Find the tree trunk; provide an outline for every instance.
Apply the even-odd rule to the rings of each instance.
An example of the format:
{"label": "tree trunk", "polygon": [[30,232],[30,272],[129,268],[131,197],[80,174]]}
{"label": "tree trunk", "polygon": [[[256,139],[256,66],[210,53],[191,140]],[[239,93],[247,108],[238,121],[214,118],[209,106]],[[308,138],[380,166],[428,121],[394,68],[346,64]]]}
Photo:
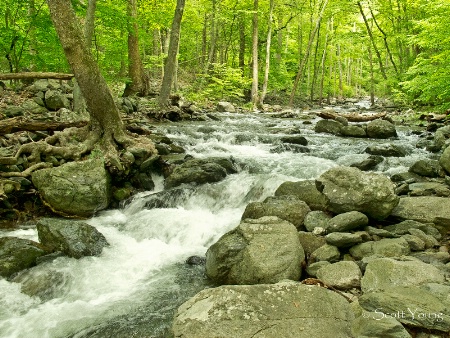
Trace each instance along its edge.
{"label": "tree trunk", "polygon": [[168,54],[164,69],[164,75],[158,100],[159,104],[161,108],[166,108],[168,105],[168,100],[170,95],[174,73],[176,62],[179,43],[181,27],[181,22],[183,14],[185,4],[185,0],[177,0],[177,3],[171,29],[170,39],[169,46]]}
{"label": "tree trunk", "polygon": [[375,102],[374,83],[374,75],[373,62],[372,47],[370,44],[368,49],[369,51],[370,73],[370,97],[371,105],[374,106]]}
{"label": "tree trunk", "polygon": [[361,14],[363,18],[370,41],[373,46],[375,52],[377,56],[378,61],[381,73],[384,79],[387,80],[387,76],[384,68],[380,53],[376,45],[372,32],[370,28],[366,17],[360,1],[357,2]]}
{"label": "tree trunk", "polygon": [[245,31],[245,19],[244,17],[245,13],[241,13],[240,15],[239,22],[239,66],[242,71],[242,75],[245,76],[244,74],[245,70],[245,57],[246,43],[245,38],[246,40]]}
{"label": "tree trunk", "polygon": [[88,48],[91,48],[94,34],[95,22],[96,0],[90,0],[88,1],[88,5],[84,26],[84,31]]}
{"label": "tree trunk", "polygon": [[251,99],[253,106],[253,110],[257,110],[259,104],[258,93],[258,34],[258,0],[254,0],[253,15],[252,26],[253,24],[252,43],[252,80],[251,95]]}
{"label": "tree trunk", "polygon": [[123,96],[128,96],[138,94],[145,97],[148,93],[148,79],[145,75],[145,73],[140,55],[139,48],[138,26],[137,21],[137,0],[128,0],[128,4],[127,8],[129,21],[128,40],[128,69],[130,80],[132,82],[127,83]]}
{"label": "tree trunk", "polygon": [[64,0],[47,0],[52,20],[69,64],[77,80],[87,105],[91,118],[91,125],[106,140],[122,142],[125,135],[122,121],[112,95],[103,77],[97,64],[85,42],[84,34],[81,28],[70,1]]}
{"label": "tree trunk", "polygon": [[324,12],[328,2],[328,0],[325,0],[322,6],[319,16],[318,16],[314,30],[311,32],[305,54],[300,64],[299,68],[293,87],[290,98],[289,105],[293,105],[295,95],[299,81],[303,78],[303,74],[307,59],[308,59],[315,36],[320,26],[320,23],[322,19]]}
{"label": "tree trunk", "polygon": [[270,65],[270,51],[271,47],[272,29],[273,12],[274,6],[274,0],[270,0],[269,18],[268,21],[268,29],[266,47],[266,54],[265,67],[263,84],[262,91],[260,99],[260,106],[262,106],[264,102],[265,97],[267,93],[269,75]]}

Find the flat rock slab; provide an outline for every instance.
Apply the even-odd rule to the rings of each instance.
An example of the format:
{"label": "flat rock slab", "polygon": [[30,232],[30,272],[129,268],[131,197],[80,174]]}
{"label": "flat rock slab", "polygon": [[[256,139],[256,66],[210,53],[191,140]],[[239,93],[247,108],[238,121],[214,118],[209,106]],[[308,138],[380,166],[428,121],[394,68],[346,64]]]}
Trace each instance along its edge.
{"label": "flat rock slab", "polygon": [[399,204],[392,210],[391,216],[403,220],[415,220],[424,223],[430,223],[441,224],[443,221],[450,222],[450,198],[443,197],[421,196],[419,197],[407,197],[401,198]]}
{"label": "flat rock slab", "polygon": [[305,285],[293,282],[268,285],[261,285],[224,286],[203,290],[178,308],[173,325],[173,332],[175,337],[191,338],[208,337],[222,338],[237,337],[243,338],[258,337],[276,337],[309,338],[338,337],[346,338],[351,337],[351,324],[353,317],[350,304],[339,294],[318,286]]}

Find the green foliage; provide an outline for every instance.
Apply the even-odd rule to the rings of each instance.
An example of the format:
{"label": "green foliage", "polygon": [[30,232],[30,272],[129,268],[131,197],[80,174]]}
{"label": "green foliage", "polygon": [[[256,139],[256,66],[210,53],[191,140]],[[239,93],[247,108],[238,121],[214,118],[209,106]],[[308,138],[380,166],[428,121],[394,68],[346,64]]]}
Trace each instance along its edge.
{"label": "green foliage", "polygon": [[211,100],[215,101],[220,100],[225,100],[236,101],[244,96],[244,89],[248,88],[251,84],[251,80],[242,76],[242,70],[230,67],[224,64],[216,64],[212,64],[212,69],[206,74],[199,75],[197,80],[193,87],[193,91],[188,92],[188,96],[192,99],[199,101]]}

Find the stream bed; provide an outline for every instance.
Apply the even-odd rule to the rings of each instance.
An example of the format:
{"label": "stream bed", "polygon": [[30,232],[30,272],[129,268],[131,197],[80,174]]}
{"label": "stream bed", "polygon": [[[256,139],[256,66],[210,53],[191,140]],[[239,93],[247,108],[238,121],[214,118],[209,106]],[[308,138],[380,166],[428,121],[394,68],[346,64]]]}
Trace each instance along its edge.
{"label": "stream bed", "polygon": [[[349,165],[369,157],[364,152],[366,147],[373,144],[392,143],[406,150],[407,156],[399,158],[388,157],[376,167],[376,171],[390,175],[406,171],[416,160],[433,155],[415,147],[418,137],[406,129],[398,128],[399,139],[383,140],[347,138],[314,133],[314,122],[305,124],[303,119],[285,119],[272,117],[268,114],[236,114],[222,113],[216,115],[221,121],[171,123],[158,125],[157,129],[186,149],[187,153],[199,158],[212,157],[232,157],[239,168],[239,173],[227,176],[222,182],[203,185],[192,189],[186,194],[168,199],[166,208],[146,208],[146,202],[151,194],[163,190],[163,179],[155,176],[156,190],[139,194],[120,209],[105,211],[87,221],[105,235],[110,244],[99,257],[87,257],[77,260],[72,258],[62,257],[30,269],[24,277],[37,283],[51,283],[40,297],[31,297],[21,292],[21,284],[0,279],[0,337],[44,338],[83,337],[169,337],[169,330],[174,312],[183,302],[201,290],[213,285],[204,277],[204,266],[184,264],[187,258],[194,255],[203,257],[208,247],[225,233],[238,225],[246,205],[253,201],[260,201],[273,194],[281,183],[316,178],[326,170],[338,165]],[[299,133],[308,140],[309,153],[297,152],[282,143],[281,137]],[[37,232],[32,226],[9,232],[1,232],[0,236],[13,236],[37,240]]]}

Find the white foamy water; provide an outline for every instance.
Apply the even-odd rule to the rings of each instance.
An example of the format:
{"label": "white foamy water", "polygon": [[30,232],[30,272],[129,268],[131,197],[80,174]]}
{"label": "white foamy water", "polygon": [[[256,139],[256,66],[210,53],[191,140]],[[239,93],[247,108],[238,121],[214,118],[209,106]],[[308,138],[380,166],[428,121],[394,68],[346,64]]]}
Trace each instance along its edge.
{"label": "white foamy water", "polygon": [[[158,127],[195,157],[233,157],[240,169],[239,173],[231,175],[221,182],[203,185],[192,190],[188,196],[175,201],[167,208],[146,209],[145,204],[150,192],[139,194],[123,209],[104,212],[87,221],[105,235],[110,245],[97,257],[86,257],[78,260],[61,256],[51,262],[44,263],[26,272],[20,284],[0,279],[0,337],[48,338],[73,337],[112,337],[120,332],[124,337],[126,332],[138,332],[133,336],[159,336],[169,326],[173,312],[187,297],[191,296],[206,285],[201,269],[187,267],[182,263],[191,255],[203,256],[209,246],[225,233],[238,225],[245,206],[252,201],[259,201],[273,194],[282,182],[315,178],[328,169],[338,165],[347,165],[367,157],[363,152],[367,145],[382,141],[341,138],[316,134],[299,120],[283,120],[254,115],[224,114],[222,121],[172,124]],[[416,140],[413,136],[400,135],[400,139],[391,142],[407,147],[409,154],[404,158],[386,160],[376,169],[381,172],[394,173],[405,169],[425,153],[413,147]],[[274,147],[281,144],[279,140],[292,128],[297,128],[308,140],[309,153],[273,152]],[[33,297],[28,296],[20,290],[26,281],[49,281],[51,287],[45,292]],[[5,235],[37,240],[35,229],[22,229],[8,233],[2,232],[0,236]],[[157,191],[163,188],[162,178],[156,177]],[[198,131],[203,126],[212,127],[209,133]]]}

